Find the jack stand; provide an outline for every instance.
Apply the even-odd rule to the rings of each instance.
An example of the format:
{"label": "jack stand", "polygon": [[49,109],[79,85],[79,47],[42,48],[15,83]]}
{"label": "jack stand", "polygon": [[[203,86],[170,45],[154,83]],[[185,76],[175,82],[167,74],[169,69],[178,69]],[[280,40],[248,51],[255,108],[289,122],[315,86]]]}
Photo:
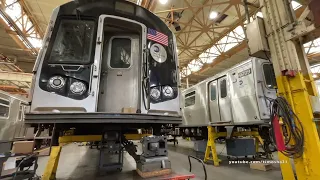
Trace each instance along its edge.
{"label": "jack stand", "polygon": [[[171,173],[171,164],[168,158],[167,143],[167,137],[163,136],[151,136],[147,137],[143,137],[141,141],[142,147],[142,154],[137,158],[139,156],[135,155],[134,158],[136,159],[137,165],[137,169],[136,169],[138,173],[141,177],[146,178],[164,175],[167,175]],[[126,149],[130,147],[131,146],[125,146]],[[130,151],[129,154],[131,154]]]}
{"label": "jack stand", "polygon": [[264,144],[263,140],[260,136],[257,128],[252,128],[251,131],[239,131],[232,126],[230,129],[227,129],[227,132],[217,132],[216,127],[212,126],[208,126],[208,140],[205,154],[204,161],[204,162],[213,161],[214,165],[215,166],[219,166],[219,165],[221,161],[218,157],[218,153],[217,155],[215,140],[219,137],[226,137],[227,139],[229,138],[243,136],[250,136],[256,139],[256,146],[255,148],[257,153],[259,149],[259,142],[262,146]]}
{"label": "jack stand", "polygon": [[60,146],[53,146],[51,150],[51,152],[50,157],[45,170],[42,179],[45,180],[52,180],[56,179],[56,174],[58,166],[58,164],[62,147]]}
{"label": "jack stand", "polygon": [[[218,137],[215,128],[216,127],[208,126],[208,140],[205,155],[204,162],[206,162],[210,160],[213,161],[214,165],[215,166],[219,166],[219,164],[221,161],[218,157],[216,150],[215,138],[216,140]],[[210,152],[212,156],[211,158],[210,156]]]}
{"label": "jack stand", "polygon": [[99,168],[99,172],[102,176],[105,172],[115,170],[122,171],[123,163],[123,151],[121,145],[121,131],[117,130],[107,130],[103,135],[100,144],[100,151]]}

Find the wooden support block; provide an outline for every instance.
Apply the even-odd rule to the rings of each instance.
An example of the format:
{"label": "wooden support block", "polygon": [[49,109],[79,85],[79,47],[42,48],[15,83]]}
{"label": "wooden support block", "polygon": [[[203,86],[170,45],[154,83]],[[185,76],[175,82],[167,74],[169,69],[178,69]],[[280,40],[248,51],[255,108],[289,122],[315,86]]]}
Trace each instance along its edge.
{"label": "wooden support block", "polygon": [[136,113],[137,109],[136,108],[132,108],[130,107],[128,108],[122,108],[122,113]]}
{"label": "wooden support block", "polygon": [[271,164],[259,163],[251,163],[250,166],[251,170],[252,169],[263,171],[268,171],[272,169],[273,168]]}
{"label": "wooden support block", "polygon": [[18,154],[29,154],[33,152],[34,145],[34,141],[15,141],[17,142],[13,142],[12,152]]}
{"label": "wooden support block", "polygon": [[148,178],[155,177],[159,176],[168,175],[172,173],[172,170],[170,169],[166,169],[154,171],[146,172],[142,172],[138,169],[136,169],[137,173],[143,178]]}

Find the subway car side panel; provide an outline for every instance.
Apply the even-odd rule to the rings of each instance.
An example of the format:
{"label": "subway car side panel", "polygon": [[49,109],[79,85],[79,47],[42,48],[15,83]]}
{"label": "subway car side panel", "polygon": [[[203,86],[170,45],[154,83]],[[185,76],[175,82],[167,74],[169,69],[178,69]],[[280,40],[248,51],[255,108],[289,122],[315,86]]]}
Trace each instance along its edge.
{"label": "subway car side panel", "polygon": [[233,122],[235,124],[247,124],[259,123],[260,121],[259,109],[258,109],[257,105],[255,81],[254,73],[256,70],[253,65],[252,60],[236,68],[229,71],[229,78],[231,97],[232,106]]}

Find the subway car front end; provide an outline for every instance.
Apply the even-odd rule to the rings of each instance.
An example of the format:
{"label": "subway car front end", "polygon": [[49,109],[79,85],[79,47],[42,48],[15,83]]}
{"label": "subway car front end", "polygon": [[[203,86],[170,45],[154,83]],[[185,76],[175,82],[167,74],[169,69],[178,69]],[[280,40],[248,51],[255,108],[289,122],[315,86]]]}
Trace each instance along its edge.
{"label": "subway car front end", "polygon": [[83,3],[74,1],[61,5],[54,10],[43,42],[43,46],[38,56],[34,69],[34,79],[30,97],[30,112],[26,114],[25,123],[36,127],[52,125],[60,132],[74,127],[79,134],[100,134],[105,128],[117,126],[125,130],[143,128],[152,128],[158,132],[161,126],[169,124],[177,125],[182,122],[179,95],[179,75],[175,36],[166,25],[158,17],[147,10],[131,2],[112,0],[114,1],[96,1],[88,3]]}

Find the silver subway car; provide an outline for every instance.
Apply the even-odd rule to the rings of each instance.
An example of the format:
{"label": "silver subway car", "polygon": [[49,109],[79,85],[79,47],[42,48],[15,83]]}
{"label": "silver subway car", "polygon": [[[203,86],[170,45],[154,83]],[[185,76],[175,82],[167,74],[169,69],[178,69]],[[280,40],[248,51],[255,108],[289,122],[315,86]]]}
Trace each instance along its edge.
{"label": "silver subway car", "polygon": [[187,89],[182,92],[182,102],[184,106],[182,110],[184,122],[183,121],[183,126],[192,127],[202,127],[210,125],[255,125],[264,124],[269,118],[269,103],[268,99],[276,97],[276,82],[272,65],[269,61],[252,57],[248,60],[237,65],[221,73],[215,75]]}
{"label": "silver subway car", "polygon": [[92,2],[71,1],[54,9],[43,43],[43,46],[38,56],[34,69],[34,76],[33,87],[31,91],[31,110],[26,116],[26,123],[35,125],[52,123],[57,124],[99,124],[92,129],[104,128],[101,124],[111,123],[129,127],[136,125],[160,126],[164,124],[180,124],[182,120],[180,110],[178,61],[176,51],[176,41],[174,35],[162,20],[147,10],[135,4],[125,1],[118,0],[102,1],[97,0]]}
{"label": "silver subway car", "polygon": [[25,132],[23,131],[25,130],[24,125],[24,111],[28,108],[28,104],[26,99],[24,98],[12,95],[3,91],[0,91],[0,141],[3,142],[11,141],[15,139],[16,138],[21,138],[23,137]]}

